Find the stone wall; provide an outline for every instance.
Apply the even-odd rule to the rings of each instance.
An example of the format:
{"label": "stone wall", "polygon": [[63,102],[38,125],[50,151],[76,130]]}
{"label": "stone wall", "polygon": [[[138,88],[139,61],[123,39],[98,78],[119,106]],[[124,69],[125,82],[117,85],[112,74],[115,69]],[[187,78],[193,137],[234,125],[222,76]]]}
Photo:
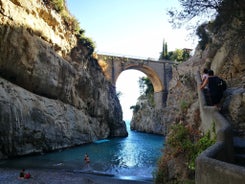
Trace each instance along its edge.
{"label": "stone wall", "polygon": [[[199,96],[200,111],[202,123],[201,122],[201,127],[204,132],[208,131],[208,130],[212,129],[212,124],[214,123],[217,136],[216,143],[210,147],[200,154],[196,160],[196,167],[195,174],[196,172],[195,183],[198,184],[208,184],[212,183],[219,184],[228,184],[230,183],[235,184],[239,184],[245,182],[245,168],[231,163],[234,163],[233,138],[232,129],[230,123],[219,113],[215,107],[206,106],[206,104],[203,92],[199,90],[198,96]],[[198,73],[197,78],[197,82],[200,86],[200,76]]]}

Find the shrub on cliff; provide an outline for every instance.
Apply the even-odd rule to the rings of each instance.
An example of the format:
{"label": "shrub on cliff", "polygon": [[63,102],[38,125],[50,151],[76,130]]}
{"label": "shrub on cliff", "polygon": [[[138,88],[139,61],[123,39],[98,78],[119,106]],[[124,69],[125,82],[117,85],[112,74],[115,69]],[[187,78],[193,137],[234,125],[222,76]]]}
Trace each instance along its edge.
{"label": "shrub on cliff", "polygon": [[43,0],[44,4],[48,7],[52,9],[53,9],[59,13],[63,10],[65,9],[65,0]]}
{"label": "shrub on cliff", "polygon": [[66,1],[64,0],[43,0],[44,3],[47,8],[55,10],[56,12],[60,14],[65,24],[68,28],[70,30],[77,33],[78,31],[79,33],[80,28],[78,20],[73,16],[72,16],[68,10],[66,5]]}
{"label": "shrub on cliff", "polygon": [[148,100],[150,105],[153,106],[154,106],[154,90],[151,80],[147,77],[143,77],[139,78],[139,81],[138,81],[141,94],[142,95],[138,98],[144,98],[142,99],[147,98]]}
{"label": "shrub on cliff", "polygon": [[192,126],[187,124],[179,123],[173,125],[167,137],[167,140],[163,155],[160,159],[158,163],[158,168],[155,174],[155,184],[170,183],[194,183],[195,160],[200,153],[210,146],[215,142],[215,137],[211,137],[211,133],[210,131],[203,135],[202,136],[200,131]]}
{"label": "shrub on cliff", "polygon": [[217,1],[209,0],[200,0],[196,1],[190,0],[178,0],[182,8],[173,8],[167,12],[170,18],[170,22],[173,26],[178,28],[182,26],[186,26],[189,30],[191,28],[197,35],[199,38],[199,45],[202,51],[207,45],[210,41],[210,32],[214,33],[221,29],[223,24],[230,22],[235,19],[241,22],[245,21],[244,20],[244,10],[245,6],[243,0],[215,0]]}
{"label": "shrub on cliff", "polygon": [[81,29],[77,35],[78,41],[78,45],[82,45],[83,46],[87,49],[88,53],[87,55],[92,55],[92,52],[93,54],[95,48],[95,44],[91,38],[87,37],[84,35],[85,31]]}
{"label": "shrub on cliff", "polygon": [[134,105],[129,107],[131,108],[129,109],[133,109],[133,112],[136,113],[139,111],[140,107],[139,105]]}
{"label": "shrub on cliff", "polygon": [[62,18],[65,24],[70,31],[74,32],[77,36],[78,41],[78,45],[82,45],[83,46],[87,49],[88,53],[88,55],[90,55],[94,52],[95,46],[95,44],[92,39],[87,37],[84,35],[85,31],[86,30],[81,29],[78,21],[75,17],[70,14],[67,8],[65,0],[43,0],[44,4],[49,8],[53,9],[54,10],[61,15]]}

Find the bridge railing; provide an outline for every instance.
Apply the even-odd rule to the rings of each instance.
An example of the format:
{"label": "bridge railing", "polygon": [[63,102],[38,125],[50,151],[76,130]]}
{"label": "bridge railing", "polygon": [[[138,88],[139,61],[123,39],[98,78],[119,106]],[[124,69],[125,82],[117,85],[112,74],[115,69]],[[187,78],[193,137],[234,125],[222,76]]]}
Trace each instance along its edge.
{"label": "bridge railing", "polygon": [[130,55],[126,55],[115,53],[98,52],[94,52],[98,55],[101,55],[115,57],[123,58],[128,59],[132,59],[145,61],[156,62],[162,62],[171,64],[175,64],[176,65],[180,63],[174,62],[176,61],[164,60],[159,60],[155,58],[148,57],[147,59],[147,57],[135,56]]}
{"label": "bridge railing", "polygon": [[158,61],[158,59],[149,57],[136,56],[132,55],[128,55],[116,53],[102,52],[96,52],[96,54],[100,55],[104,55],[117,57],[128,58],[137,59],[141,60],[139,59],[146,60]]}

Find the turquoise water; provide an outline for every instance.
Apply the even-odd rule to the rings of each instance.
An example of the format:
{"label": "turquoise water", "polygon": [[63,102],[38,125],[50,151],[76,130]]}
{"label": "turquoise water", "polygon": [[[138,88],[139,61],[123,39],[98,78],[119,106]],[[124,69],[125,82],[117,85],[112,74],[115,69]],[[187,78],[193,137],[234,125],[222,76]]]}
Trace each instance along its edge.
{"label": "turquoise water", "polygon": [[[148,177],[152,178],[152,174],[156,166],[157,161],[162,153],[161,150],[163,149],[164,141],[164,137],[162,136],[137,132],[128,130],[129,136],[125,138],[114,138],[104,142],[88,144],[73,148],[51,153],[35,156],[30,156],[12,160],[4,161],[0,162],[0,167],[19,168],[17,169],[26,168],[40,168],[57,169],[80,170],[94,170],[120,176]],[[84,160],[84,153],[88,153],[91,162],[89,167],[85,165]]]}

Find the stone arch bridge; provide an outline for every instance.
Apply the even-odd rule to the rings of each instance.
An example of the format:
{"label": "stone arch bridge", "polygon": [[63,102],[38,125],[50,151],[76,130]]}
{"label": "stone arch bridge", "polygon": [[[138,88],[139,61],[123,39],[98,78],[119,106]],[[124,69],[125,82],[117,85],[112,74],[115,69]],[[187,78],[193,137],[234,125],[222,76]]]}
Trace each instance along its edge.
{"label": "stone arch bridge", "polygon": [[172,65],[176,63],[171,61],[165,60],[155,60],[150,58],[146,59],[129,57],[123,56],[118,56],[102,54],[97,54],[96,56],[98,60],[98,62],[102,69],[107,79],[115,86],[118,77],[119,77],[120,73],[126,70],[133,69],[143,72],[150,80],[152,82],[154,90],[154,100],[156,107],[156,108],[160,109],[166,106],[166,102],[168,93],[168,88],[169,82],[172,77]]}

